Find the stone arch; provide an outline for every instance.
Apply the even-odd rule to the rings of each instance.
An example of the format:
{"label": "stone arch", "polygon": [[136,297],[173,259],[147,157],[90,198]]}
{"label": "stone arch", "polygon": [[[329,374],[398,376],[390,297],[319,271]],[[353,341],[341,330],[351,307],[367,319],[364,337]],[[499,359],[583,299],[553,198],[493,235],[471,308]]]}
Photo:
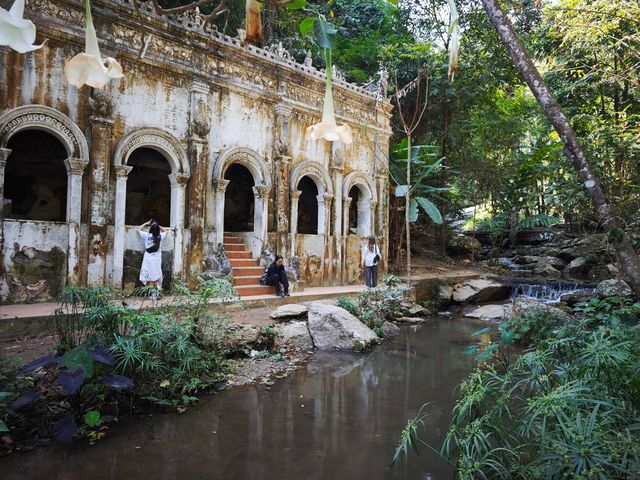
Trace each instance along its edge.
{"label": "stone arch", "polygon": [[114,156],[114,166],[127,165],[129,157],[133,151],[141,147],[146,147],[156,150],[164,156],[170,165],[173,174],[181,174],[190,175],[190,167],[186,151],[177,139],[170,134],[160,129],[154,128],[141,128],[133,131],[122,138],[118,143],[115,149]]}
{"label": "stone arch", "polygon": [[296,190],[299,182],[304,176],[308,176],[313,179],[317,186],[319,195],[325,195],[323,194],[333,195],[333,188],[331,179],[329,173],[320,163],[308,160],[297,163],[292,169],[290,176],[290,187],[292,192]]}
{"label": "stone arch", "polygon": [[222,180],[228,167],[235,163],[242,165],[250,171],[253,176],[254,180],[256,186],[264,185],[270,188],[271,184],[271,177],[268,172],[264,160],[259,157],[258,153],[248,148],[242,147],[233,147],[222,152],[213,164],[211,179],[215,180]]}
{"label": "stone arch", "polygon": [[[367,177],[363,172],[355,171],[346,176],[343,183],[343,198],[346,202],[343,212],[343,225],[344,235],[350,235],[350,223],[354,222],[357,229],[357,235],[362,237],[371,235],[373,228],[374,209],[377,202],[376,190]],[[358,189],[360,194],[356,204],[352,204],[352,200],[350,193],[354,187]],[[351,214],[350,209],[355,217],[350,220]]]}
{"label": "stone arch", "polygon": [[17,133],[24,130],[41,130],[51,133],[65,145],[69,158],[89,164],[89,150],[87,141],[81,130],[69,117],[55,109],[41,105],[26,105],[9,110],[0,116],[0,148],[6,148],[10,138]]}
{"label": "stone arch", "polygon": [[377,196],[375,187],[372,184],[370,180],[363,172],[355,171],[346,176],[343,182],[343,198],[348,197],[349,192],[353,186],[358,186],[370,201],[377,202]]}

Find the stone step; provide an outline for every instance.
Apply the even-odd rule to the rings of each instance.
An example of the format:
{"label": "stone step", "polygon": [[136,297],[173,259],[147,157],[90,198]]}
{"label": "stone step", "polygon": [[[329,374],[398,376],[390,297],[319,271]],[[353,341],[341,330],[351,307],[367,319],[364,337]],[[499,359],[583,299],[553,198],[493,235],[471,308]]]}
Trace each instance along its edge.
{"label": "stone step", "polygon": [[273,286],[266,286],[256,285],[254,286],[239,286],[235,287],[236,290],[241,297],[259,295],[271,295],[275,297],[275,290]]}
{"label": "stone step", "polygon": [[245,246],[244,243],[224,243],[223,245],[224,247],[227,252],[234,251],[247,251]]}
{"label": "stone step", "polygon": [[230,263],[234,268],[239,267],[253,267],[258,266],[258,260],[254,258],[229,258]]}
{"label": "stone step", "polygon": [[225,234],[223,237],[223,243],[243,243],[243,239],[241,237],[237,236],[227,235]]}
{"label": "stone step", "polygon": [[234,267],[231,274],[235,277],[241,277],[261,275],[264,273],[265,269],[259,266],[254,266],[250,267]]}
{"label": "stone step", "polygon": [[230,261],[233,259],[253,259],[252,254],[250,251],[227,251],[227,256]]}
{"label": "stone step", "polygon": [[241,276],[235,277],[234,275],[233,282],[233,286],[258,286],[261,276]]}

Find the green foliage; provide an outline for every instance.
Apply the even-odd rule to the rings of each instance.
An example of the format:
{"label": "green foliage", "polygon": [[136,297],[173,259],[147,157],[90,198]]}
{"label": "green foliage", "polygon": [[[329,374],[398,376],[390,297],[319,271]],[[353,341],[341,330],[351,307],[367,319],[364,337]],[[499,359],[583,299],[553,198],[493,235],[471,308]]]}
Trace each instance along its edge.
{"label": "green foliage", "polygon": [[346,310],[354,316],[359,317],[360,315],[360,310],[357,301],[350,297],[344,296],[338,296],[336,300],[336,304],[337,306]]}
{"label": "green foliage", "polygon": [[274,349],[278,335],[279,335],[278,331],[274,326],[270,325],[259,328],[258,337],[256,348],[260,350],[272,351]]}
{"label": "green foliage", "polygon": [[536,227],[545,227],[547,228],[562,222],[559,218],[545,214],[541,214],[537,215],[531,216],[520,221],[517,226],[518,229],[528,229]]}
{"label": "green foliage", "polygon": [[401,304],[406,297],[407,289],[402,286],[381,286],[376,288],[372,288],[364,290],[358,294],[358,301],[359,319],[368,326],[373,329],[382,325],[386,320],[391,320],[397,316],[400,310]]}
{"label": "green foliage", "polygon": [[603,323],[613,325],[625,324],[626,325],[635,325],[640,319],[640,303],[632,303],[629,299],[628,301],[622,300],[618,297],[610,297],[603,299],[593,298],[587,302],[577,304],[574,308],[575,311],[580,312],[586,315],[586,322],[595,323]]}
{"label": "green foliage", "polygon": [[500,338],[504,345],[507,346],[514,342],[526,346],[537,343],[549,337],[553,331],[566,322],[567,317],[544,309],[529,308],[520,316],[516,316],[505,322],[501,323],[499,327],[500,333]]}

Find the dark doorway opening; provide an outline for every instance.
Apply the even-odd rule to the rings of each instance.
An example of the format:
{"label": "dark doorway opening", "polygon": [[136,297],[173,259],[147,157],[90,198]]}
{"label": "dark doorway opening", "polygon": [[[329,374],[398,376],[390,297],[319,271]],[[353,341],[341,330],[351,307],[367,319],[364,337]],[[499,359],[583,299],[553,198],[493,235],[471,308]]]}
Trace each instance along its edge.
{"label": "dark doorway opening", "polygon": [[303,234],[318,234],[318,190],[314,181],[310,177],[306,176],[301,178],[298,185],[298,189],[302,192],[299,198],[298,209],[298,233]]}
{"label": "dark doorway opening", "polygon": [[252,174],[247,168],[239,164],[232,164],[227,169],[225,173],[224,178],[229,181],[225,194],[224,230],[230,232],[251,232],[254,228],[254,211],[255,205],[253,187],[255,184]]}
{"label": "dark doorway opening", "polygon": [[43,131],[35,130],[28,130],[16,133],[9,141],[7,147],[11,151],[5,169],[3,211],[5,218],[13,218],[46,221],[66,221],[67,186],[68,178],[64,160],[69,156],[62,143],[54,136]]}
{"label": "dark doorway opening", "polygon": [[170,165],[162,154],[150,148],[138,148],[129,156],[128,165],[133,167],[128,176],[127,183],[125,221],[126,225],[140,225],[152,218],[162,226],[170,226],[171,186],[168,176],[171,172]]}

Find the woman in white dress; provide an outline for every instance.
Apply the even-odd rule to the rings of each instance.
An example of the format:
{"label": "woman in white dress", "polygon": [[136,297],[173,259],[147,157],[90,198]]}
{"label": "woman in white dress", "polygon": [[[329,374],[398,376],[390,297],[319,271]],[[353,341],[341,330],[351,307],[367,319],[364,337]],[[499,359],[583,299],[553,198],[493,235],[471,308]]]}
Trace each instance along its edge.
{"label": "woman in white dress", "polygon": [[[138,232],[145,245],[145,251],[140,273],[139,280],[147,286],[154,287],[151,293],[152,300],[156,299],[163,279],[162,270],[161,241],[162,242],[170,228],[161,227],[156,221],[152,219],[138,227]],[[146,232],[143,229],[148,226],[150,231]]]}

